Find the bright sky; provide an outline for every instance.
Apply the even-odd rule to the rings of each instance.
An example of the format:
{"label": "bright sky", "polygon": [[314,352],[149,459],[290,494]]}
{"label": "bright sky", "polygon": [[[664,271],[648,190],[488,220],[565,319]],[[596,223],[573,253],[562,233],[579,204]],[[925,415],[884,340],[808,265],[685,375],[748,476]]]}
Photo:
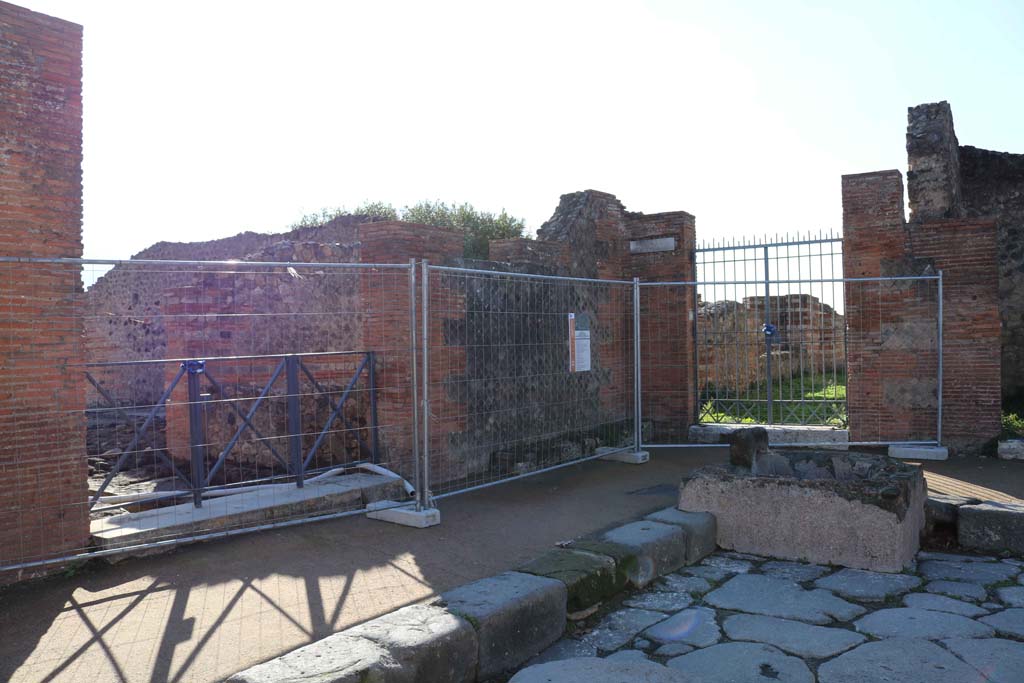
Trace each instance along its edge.
{"label": "bright sky", "polygon": [[960,143],[1024,153],[1024,2],[924,2],[727,2],[514,2],[258,1],[16,0],[32,9],[84,24],[85,256],[124,258],[159,240],[188,241],[227,236],[246,229],[273,232],[322,207],[382,200],[400,206],[424,199],[470,202],[482,210],[508,209],[535,229],[552,214],[560,194],[590,188],[613,192],[634,212],[685,210],[697,215],[698,239],[840,228],[840,174],[906,166],[904,143],[907,106],[945,99],[951,102]]}

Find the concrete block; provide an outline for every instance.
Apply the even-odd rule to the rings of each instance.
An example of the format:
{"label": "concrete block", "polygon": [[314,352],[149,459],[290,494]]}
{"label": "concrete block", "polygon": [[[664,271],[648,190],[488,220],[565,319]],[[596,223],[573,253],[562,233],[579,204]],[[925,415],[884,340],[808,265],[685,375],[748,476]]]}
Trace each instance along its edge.
{"label": "concrete block", "polygon": [[998,457],[1003,460],[1024,460],[1024,440],[1018,439],[1013,440],[1001,441],[998,444]]}
{"label": "concrete block", "polygon": [[569,612],[581,611],[617,594],[625,586],[625,582],[617,577],[615,559],[606,555],[571,549],[561,548],[551,551],[525,565],[519,567],[516,571],[559,580],[567,587],[567,608]]}
{"label": "concrete block", "polygon": [[508,572],[457,588],[442,595],[442,600],[449,611],[467,619],[476,629],[478,644],[478,680],[487,680],[515,667],[531,658],[559,639],[564,631],[566,619],[567,590],[564,583],[558,580],[516,572]]}
{"label": "concrete block", "polygon": [[367,508],[367,517],[373,519],[416,528],[426,528],[441,524],[440,510],[434,508],[424,508],[417,511],[414,504],[401,504],[394,501],[387,500],[369,504]]}
{"label": "concrete block", "polygon": [[958,509],[958,540],[961,547],[989,551],[1009,551],[1019,556],[1024,556],[1024,505],[1006,503],[987,502],[974,505],[964,505]]}
{"label": "concrete block", "polygon": [[922,446],[890,445],[888,448],[888,456],[897,459],[903,459],[919,461],[922,460],[948,460],[948,448],[940,446]]}
{"label": "concrete block", "polygon": [[[643,464],[649,462],[650,456],[648,451],[622,451],[615,449],[616,452],[609,453],[600,457],[601,460],[619,462],[629,464]],[[598,454],[602,449],[598,449]]]}
{"label": "concrete block", "polygon": [[686,564],[694,564],[715,551],[717,530],[715,516],[708,512],[687,512],[670,507],[646,516],[646,520],[675,525],[682,527],[686,534]]}
{"label": "concrete block", "polygon": [[680,526],[645,520],[627,524],[604,533],[600,539],[632,549],[636,554],[636,562],[629,575],[630,582],[638,588],[642,588],[659,576],[672,572],[687,563],[687,534]]}

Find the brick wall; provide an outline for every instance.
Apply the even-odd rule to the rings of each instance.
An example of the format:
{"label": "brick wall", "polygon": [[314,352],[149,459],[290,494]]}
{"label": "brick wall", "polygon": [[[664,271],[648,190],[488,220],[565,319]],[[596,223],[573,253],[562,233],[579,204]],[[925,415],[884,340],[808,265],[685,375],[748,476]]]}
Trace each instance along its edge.
{"label": "brick wall", "polygon": [[[79,269],[69,266],[0,264],[0,465],[4,485],[0,491],[0,565],[34,560],[78,550],[87,542],[85,435],[83,413],[84,382],[81,372],[67,366],[81,361],[79,296],[82,288]],[[81,257],[81,27],[0,1],[0,197],[0,254],[30,257]],[[8,573],[0,581],[12,580]]]}
{"label": "brick wall", "polygon": [[[992,220],[933,219],[904,222],[902,178],[898,170],[843,176],[844,273],[847,278],[927,275],[944,270],[944,323],[943,442],[963,452],[977,451],[999,432],[999,345],[998,292],[995,265],[996,232]],[[848,370],[847,396],[852,440],[927,440],[935,437],[937,413],[937,286],[932,282],[904,281],[877,283],[848,282],[845,286]]]}

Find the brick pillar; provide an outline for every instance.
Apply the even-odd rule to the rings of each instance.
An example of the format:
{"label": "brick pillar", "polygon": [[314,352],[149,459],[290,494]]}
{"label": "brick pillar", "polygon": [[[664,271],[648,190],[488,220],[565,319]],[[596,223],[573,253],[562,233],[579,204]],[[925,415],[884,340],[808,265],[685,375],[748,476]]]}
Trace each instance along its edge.
{"label": "brick pillar", "polygon": [[[82,362],[80,295],[82,288],[80,268],[47,264],[1,264],[0,269],[0,435],[0,469],[5,481],[0,493],[0,565],[38,560],[82,550],[88,541],[84,406],[85,382],[81,369],[68,366]],[[30,257],[81,257],[81,229],[81,26],[0,2],[0,255]],[[42,571],[0,575],[0,584]]]}

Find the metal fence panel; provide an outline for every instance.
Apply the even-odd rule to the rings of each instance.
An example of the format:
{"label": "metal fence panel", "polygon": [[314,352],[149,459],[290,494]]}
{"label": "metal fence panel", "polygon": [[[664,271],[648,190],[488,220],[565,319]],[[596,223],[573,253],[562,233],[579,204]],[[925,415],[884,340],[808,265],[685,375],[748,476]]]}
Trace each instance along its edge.
{"label": "metal fence panel", "polygon": [[599,456],[611,450],[632,450],[636,448],[634,322],[635,287],[631,282],[590,280],[429,266],[425,283],[425,396],[428,408],[425,424],[431,493],[439,497],[547,470]]}
{"label": "metal fence panel", "polygon": [[[11,354],[3,360],[6,385],[2,463],[15,489],[6,502],[17,512],[19,534],[0,548],[0,568],[22,567],[99,552],[106,553],[300,522],[313,517],[357,512],[378,499],[407,500],[416,480],[415,437],[410,389],[413,383],[410,266],[325,263],[20,260],[0,261],[0,283],[37,278],[64,303],[3,301],[0,323],[12,335]],[[63,390],[41,402],[21,379],[32,374],[58,377]],[[43,346],[61,338],[60,356],[37,353],[24,340],[33,338]]]}

